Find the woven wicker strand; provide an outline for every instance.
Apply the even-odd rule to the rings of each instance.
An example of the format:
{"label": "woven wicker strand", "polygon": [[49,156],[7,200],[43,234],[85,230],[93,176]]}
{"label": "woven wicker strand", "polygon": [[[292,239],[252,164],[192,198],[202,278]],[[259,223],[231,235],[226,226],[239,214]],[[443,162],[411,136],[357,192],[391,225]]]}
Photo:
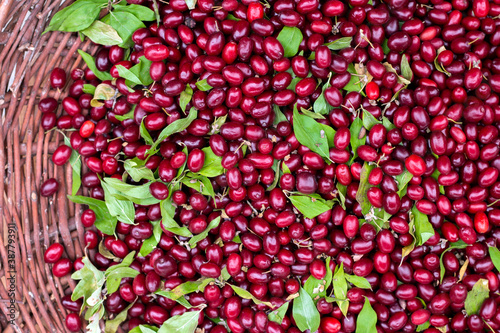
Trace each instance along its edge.
{"label": "woven wicker strand", "polygon": [[[2,0],[0,4],[0,95],[1,124],[0,129],[0,177],[3,181],[3,192],[0,196],[0,215],[2,219],[0,245],[0,332],[66,332],[64,321],[66,313],[60,299],[71,292],[76,283],[68,277],[60,279],[53,276],[50,267],[43,262],[43,253],[50,244],[58,242],[64,246],[66,256],[72,260],[84,255],[83,242],[84,229],[79,222],[81,207],[68,201],[66,195],[71,193],[71,166],[57,167],[50,161],[51,154],[63,141],[63,136],[56,131],[44,132],[40,125],[41,114],[37,107],[38,100],[49,96],[62,100],[64,92],[51,90],[48,80],[51,70],[55,67],[64,68],[68,74],[74,67],[83,67],[84,63],[76,51],[80,48],[92,54],[97,50],[88,41],[82,42],[75,34],[54,32],[41,35],[55,12],[70,4],[74,0]],[[8,255],[15,252],[15,302],[16,312],[13,326],[8,307],[11,303],[9,296],[9,276]],[[39,196],[40,184],[52,176],[60,182],[59,192],[49,199]],[[13,224],[17,229],[15,244],[8,244],[8,233]],[[59,107],[58,116],[63,111]]]}

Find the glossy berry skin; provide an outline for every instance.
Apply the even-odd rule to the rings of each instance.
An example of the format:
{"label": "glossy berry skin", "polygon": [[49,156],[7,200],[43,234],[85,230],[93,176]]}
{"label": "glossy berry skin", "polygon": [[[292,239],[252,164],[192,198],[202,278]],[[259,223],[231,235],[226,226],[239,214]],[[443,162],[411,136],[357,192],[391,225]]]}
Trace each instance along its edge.
{"label": "glossy berry skin", "polygon": [[[111,319],[129,307],[120,329],[130,331],[141,325],[161,326],[168,319],[198,309],[197,332],[300,333],[295,306],[278,323],[268,318],[272,311],[296,296],[311,278],[321,280],[342,266],[346,275],[369,283],[371,288],[361,288],[349,279],[346,288],[347,310],[321,296],[313,300],[319,315],[317,332],[357,332],[364,302],[369,301],[376,314],[376,332],[415,332],[419,325],[430,323],[425,333],[481,331],[500,329],[499,276],[488,250],[500,244],[500,0],[369,1],[365,0],[276,0],[271,2],[252,0],[197,0],[193,5],[183,0],[170,0],[157,7],[161,22],[148,21],[131,36],[129,52],[117,45],[100,47],[95,54],[95,67],[114,79],[101,81],[90,69],[74,69],[68,86],[65,71],[57,67],[50,75],[50,85],[59,91],[44,91],[34,117],[47,132],[55,127],[68,135],[70,143],[57,147],[51,157],[54,165],[63,166],[77,153],[83,164],[82,194],[110,204],[107,182],[114,179],[130,186],[127,220],[119,214],[115,230],[102,230],[102,208],[84,206],[77,226],[86,228],[81,246],[98,269],[104,272],[134,251],[131,268],[140,274],[122,279],[117,291],[107,295],[103,306]],[[75,258],[64,258],[65,246],[53,243],[43,254],[55,277],[68,279],[71,272],[83,269],[82,252]],[[183,296],[195,307],[190,310],[173,300],[153,293],[159,289],[173,291],[178,285],[206,278],[215,279],[202,289]],[[41,171],[52,177],[39,186],[42,203],[53,204],[67,193],[57,193],[60,180],[69,176],[67,167]],[[464,303],[477,280],[487,279],[491,294],[475,315],[465,314]],[[79,316],[82,299],[73,302],[68,294],[61,302],[71,314],[66,317],[66,331],[80,331],[83,325]],[[119,65],[130,71],[146,58],[151,84],[143,85],[120,76]],[[120,93],[96,107],[87,88],[105,83]],[[416,244],[423,217],[432,237]],[[154,9],[155,0],[129,0],[125,2]],[[165,222],[163,202],[171,199],[168,214],[176,228]],[[263,303],[244,297],[229,285],[239,287]],[[220,281],[225,269],[230,276],[226,281]],[[462,240],[468,247],[453,246]],[[150,155],[152,144],[159,150]],[[358,80],[360,89],[351,89]]]}
{"label": "glossy berry skin", "polygon": [[477,212],[474,218],[474,226],[477,232],[481,234],[488,232],[489,228],[489,223],[487,215],[483,212]]}
{"label": "glossy berry skin", "polygon": [[188,156],[187,163],[187,167],[190,171],[195,172],[199,172],[203,167],[205,159],[205,154],[202,150],[198,149],[194,149]]}
{"label": "glossy berry skin", "polygon": [[55,276],[60,278],[70,273],[72,269],[72,264],[70,260],[66,258],[61,258],[63,259],[60,259],[54,264],[52,268],[52,272]]}
{"label": "glossy berry skin", "polygon": [[71,156],[72,150],[69,146],[65,145],[62,145],[57,148],[52,156],[52,160],[55,164],[59,166],[63,165],[68,162]]}
{"label": "glossy berry skin", "polygon": [[71,332],[78,332],[81,330],[82,324],[81,318],[79,317],[77,313],[70,313],[66,316],[65,320],[65,324],[67,329]]}
{"label": "glossy berry skin", "polygon": [[164,200],[168,197],[169,193],[168,186],[165,184],[161,182],[153,182],[150,186],[149,188],[151,195],[155,198],[159,200]]}
{"label": "glossy berry skin", "polygon": [[321,320],[321,324],[320,326],[322,331],[325,332],[338,333],[341,329],[341,323],[336,318],[330,317],[323,317]]}
{"label": "glossy berry skin", "polygon": [[56,89],[60,89],[64,87],[66,83],[66,72],[61,68],[54,68],[51,73],[50,78],[50,83],[52,88]]}
{"label": "glossy berry skin", "polygon": [[423,159],[419,156],[415,155],[410,155],[405,161],[405,165],[407,170],[413,175],[418,177],[424,174],[425,170],[425,163]]}
{"label": "glossy berry skin", "polygon": [[40,188],[40,195],[46,197],[47,197],[51,196],[57,192],[59,188],[59,184],[56,179],[52,178],[50,178],[43,183]]}
{"label": "glossy berry skin", "polygon": [[93,133],[95,128],[95,124],[92,121],[88,120],[87,122],[86,120],[80,128],[79,132],[82,138],[86,138],[90,137]]}
{"label": "glossy berry skin", "polygon": [[47,263],[54,263],[58,261],[62,256],[64,249],[62,245],[58,243],[54,243],[48,247],[44,254],[44,261]]}
{"label": "glossy berry skin", "polygon": [[81,221],[84,227],[88,228],[95,224],[96,219],[96,215],[95,213],[92,209],[88,209],[83,212],[81,217]]}
{"label": "glossy berry skin", "polygon": [[367,97],[372,100],[376,100],[379,96],[380,92],[380,88],[379,87],[375,82],[371,81],[366,85],[365,89]]}
{"label": "glossy berry skin", "polygon": [[247,14],[247,18],[248,22],[251,22],[257,19],[262,19],[264,15],[264,13],[263,6],[258,2],[253,2],[248,5]]}

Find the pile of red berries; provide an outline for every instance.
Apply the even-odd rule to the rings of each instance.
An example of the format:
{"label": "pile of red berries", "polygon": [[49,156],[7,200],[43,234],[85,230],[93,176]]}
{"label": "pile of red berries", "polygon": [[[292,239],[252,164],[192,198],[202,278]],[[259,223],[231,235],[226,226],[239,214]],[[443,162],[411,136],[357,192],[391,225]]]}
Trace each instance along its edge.
{"label": "pile of red berries", "polygon": [[[128,4],[144,6],[142,10],[156,14],[160,22],[151,21],[133,33],[129,47],[103,46],[94,58],[83,54],[89,68],[72,70],[69,84],[65,71],[55,68],[50,77],[52,87],[69,92],[60,103],[51,97],[40,100],[43,130],[57,129],[68,137],[51,157],[56,166],[71,163],[75,171],[72,201],[89,206],[82,215],[88,257],[69,260],[60,244],[52,244],[44,254],[56,278],[71,274],[79,283],[73,294],[62,298],[68,312],[66,324],[70,332],[82,329],[81,309],[85,309],[90,331],[103,318],[110,327],[121,326],[133,332],[167,331],[184,327],[191,332],[350,332],[483,332],[500,330],[499,286],[500,246],[500,1],[476,0],[327,0],[280,0],[259,2],[255,0],[173,0],[168,3],[149,0],[127,0]],[[42,183],[40,195],[52,196],[60,186],[53,178]]]}

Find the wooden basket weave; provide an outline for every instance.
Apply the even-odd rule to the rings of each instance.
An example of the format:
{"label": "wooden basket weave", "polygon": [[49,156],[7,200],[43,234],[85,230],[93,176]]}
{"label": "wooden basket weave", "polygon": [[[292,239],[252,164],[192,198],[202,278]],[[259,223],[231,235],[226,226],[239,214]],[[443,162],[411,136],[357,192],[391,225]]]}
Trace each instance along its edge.
{"label": "wooden basket weave", "polygon": [[[56,66],[66,70],[70,85],[69,72],[76,67],[84,67],[76,49],[82,49],[94,55],[96,48],[87,40],[82,43],[76,34],[53,32],[42,35],[52,16],[60,9],[70,4],[74,0],[1,0],[0,5],[0,97],[1,124],[0,129],[0,178],[3,183],[3,192],[0,198],[1,233],[0,244],[0,332],[67,332],[64,322],[66,311],[61,303],[61,297],[70,293],[76,284],[68,276],[61,279],[54,277],[49,266],[44,263],[43,253],[50,244],[58,242],[64,246],[66,256],[72,260],[83,255],[83,226],[79,223],[81,206],[70,203],[66,196],[71,190],[71,166],[57,167],[51,161],[51,154],[62,143],[63,137],[55,131],[44,133],[40,125],[41,113],[37,107],[39,99],[50,96],[60,100],[64,97],[63,92],[51,90],[49,83],[50,71]],[[11,275],[7,256],[15,252],[15,324],[11,326],[8,307],[11,303],[9,292],[10,282],[5,279]],[[59,192],[51,198],[40,197],[39,190],[41,183],[52,176],[60,182]],[[8,244],[9,223],[11,229],[18,228],[14,243]],[[63,111],[59,106],[58,115]]]}

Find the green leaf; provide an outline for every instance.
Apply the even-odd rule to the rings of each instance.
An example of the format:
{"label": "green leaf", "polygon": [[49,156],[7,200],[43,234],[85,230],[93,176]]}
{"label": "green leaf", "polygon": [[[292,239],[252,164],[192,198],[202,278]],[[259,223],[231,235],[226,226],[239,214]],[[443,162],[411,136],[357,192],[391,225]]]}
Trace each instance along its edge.
{"label": "green leaf", "polygon": [[132,278],[136,277],[139,273],[138,271],[132,268],[128,267],[119,267],[119,268],[112,270],[108,275],[107,273],[106,286],[108,294],[111,294],[117,291],[119,288],[122,278]]}
{"label": "green leaf", "polygon": [[356,194],[356,198],[357,202],[361,205],[362,213],[363,215],[367,215],[370,210],[372,206],[368,199],[367,194],[368,191],[372,186],[368,181],[370,173],[377,166],[365,162],[361,170],[360,179],[358,190]]}
{"label": "green leaf", "polygon": [[474,285],[471,291],[468,292],[464,305],[466,313],[470,316],[478,313],[483,303],[489,296],[489,281],[486,279],[479,279]]}
{"label": "green leaf", "polygon": [[434,236],[435,232],[431,224],[428,219],[427,215],[422,213],[414,206],[411,211],[413,215],[414,219],[415,227],[415,233],[417,240],[417,246],[423,245],[428,239]]}
{"label": "green leaf", "polygon": [[118,71],[119,76],[126,79],[128,81],[132,83],[134,84],[132,85],[143,85],[143,84],[139,77],[129,69],[125,68],[123,65],[119,65],[119,64],[115,66]]}
{"label": "green leaf", "polygon": [[85,62],[90,70],[95,74],[97,78],[98,78],[102,81],[110,80],[110,82],[113,78],[110,73],[99,71],[96,66],[94,58],[89,54],[85,52],[82,50],[78,50],[78,52]]}
{"label": "green leaf", "polygon": [[271,308],[274,306],[269,302],[266,302],[258,300],[256,297],[246,290],[237,286],[229,284],[236,294],[242,298],[251,300],[256,304],[263,304]]}
{"label": "green leaf", "polygon": [[134,111],[136,106],[134,105],[131,111],[130,111],[124,115],[115,115],[115,118],[120,121],[122,121],[128,119],[133,119],[134,117]]}
{"label": "green leaf", "polygon": [[413,75],[408,59],[406,55],[403,55],[401,59],[401,75],[407,80],[411,82]]}
{"label": "green leaf", "polygon": [[117,95],[117,90],[112,86],[104,83],[100,83],[95,89],[93,98],[90,103],[92,107],[98,107],[103,105],[105,104],[99,101],[105,101],[114,99]]}
{"label": "green leaf", "polygon": [[301,331],[309,330],[312,332],[316,332],[320,325],[320,315],[310,295],[300,286],[299,292],[299,296],[293,300],[293,304],[292,313],[297,326]]}
{"label": "green leaf", "polygon": [[173,134],[180,132],[187,128],[191,123],[197,116],[197,111],[195,108],[191,108],[190,112],[186,118],[179,119],[170,124],[165,128],[162,131],[159,135],[157,139],[149,150],[149,152],[153,152],[160,143],[167,138]]}
{"label": "green leaf", "polygon": [[238,18],[231,14],[228,14],[227,17],[228,20],[238,21],[242,20]]}
{"label": "green leaf", "polygon": [[326,46],[331,50],[335,51],[344,49],[350,47],[352,41],[352,37],[342,37],[338,39],[329,43],[326,43],[325,46]]}
{"label": "green leaf", "polygon": [[128,48],[133,46],[132,36],[135,31],[141,28],[145,28],[144,23],[133,14],[125,11],[118,11],[114,10],[116,11],[111,12],[102,19],[102,21],[112,26],[116,30],[123,41],[119,46],[124,48]]}
{"label": "green leaf", "polygon": [[490,257],[496,269],[500,272],[500,252],[497,248],[493,247],[489,247],[488,249]]}
{"label": "green leaf", "polygon": [[45,33],[49,31],[56,31],[75,32],[83,30],[88,27],[97,19],[102,8],[104,8],[107,1],[105,0],[79,0],[59,11],[53,16],[47,28],[44,32]]}
{"label": "green leaf", "polygon": [[211,196],[213,198],[215,197],[215,193],[212,185],[209,179],[205,176],[200,175],[189,172],[181,181],[183,184],[189,187],[194,189],[202,194]]}
{"label": "green leaf", "polygon": [[215,228],[220,224],[221,218],[220,216],[211,221],[208,225],[206,229],[202,232],[194,236],[190,239],[188,243],[192,249],[193,248],[197,246],[196,245],[200,240],[205,239],[208,235],[209,231]]}
{"label": "green leaf", "polygon": [[230,279],[231,277],[232,276],[228,273],[227,268],[225,265],[224,267],[221,271],[220,279],[223,281],[226,281]]}
{"label": "green leaf", "polygon": [[325,264],[326,268],[326,274],[324,278],[320,280],[311,275],[309,276],[304,285],[304,289],[316,302],[318,296],[325,297],[327,294],[327,288],[331,285],[332,281],[332,276],[333,274],[330,268],[330,259],[332,258],[328,257]]}
{"label": "green leaf", "polygon": [[287,58],[293,57],[297,54],[300,44],[303,40],[303,36],[301,30],[296,27],[292,27],[284,26],[281,31],[277,37],[277,40],[280,42],[284,49],[284,57]]}
{"label": "green leaf", "polygon": [[417,326],[416,331],[416,332],[420,332],[425,331],[428,327],[429,329],[430,325],[429,321],[428,321],[423,324]]}
{"label": "green leaf", "polygon": [[110,320],[106,320],[105,325],[105,333],[112,333],[117,332],[118,328],[122,322],[124,322],[127,318],[128,310],[133,306],[135,302],[132,302],[122,311],[112,319]]}
{"label": "green leaf", "polygon": [[338,300],[333,297],[326,296],[325,298],[324,296],[325,301],[329,303],[338,302],[336,301]]}
{"label": "green leaf", "polygon": [[138,255],[142,257],[145,257],[155,249],[159,242],[162,234],[161,223],[161,221],[150,221],[153,226],[153,235],[147,239],[142,242],[141,248]]}
{"label": "green leaf", "polygon": [[155,18],[158,26],[160,26],[161,18],[160,19],[159,6],[157,0],[153,0],[153,6]]}
{"label": "green leaf", "polygon": [[[182,179],[180,178],[184,177],[184,171],[187,164],[187,159],[186,159],[182,166],[178,169],[176,177],[178,179]],[[188,157],[188,151],[187,146],[184,146],[183,150],[182,151],[186,157],[187,155]],[[177,183],[175,186],[179,186]]]}
{"label": "green leaf", "polygon": [[139,63],[130,68],[130,71],[137,76],[144,86],[147,86],[153,83],[153,80],[150,75],[150,68],[153,62],[145,58],[145,56],[141,56],[139,59]]}
{"label": "green leaf", "polygon": [[90,26],[80,32],[85,35],[95,43],[97,44],[104,45],[108,46],[121,44],[123,41],[114,28],[109,25],[98,20],[93,22]]}
{"label": "green leaf", "polygon": [[328,201],[322,198],[320,195],[316,194],[304,195],[295,194],[288,197],[295,208],[296,207],[305,217],[309,218],[313,218],[333,208],[333,201]]}
{"label": "green leaf", "polygon": [[281,122],[283,121],[287,122],[288,121],[286,117],[283,113],[278,105],[274,104],[273,105],[273,110],[275,114],[275,118],[273,124],[276,125]]}
{"label": "green leaf", "polygon": [[203,79],[203,80],[198,81],[195,83],[198,89],[202,91],[207,91],[213,88],[207,83],[207,79]]}
{"label": "green leaf", "polygon": [[379,124],[383,123],[382,122],[375,118],[370,112],[363,108],[363,125],[367,130],[371,130],[372,129],[374,125]]}
{"label": "green leaf", "polygon": [[81,185],[81,167],[82,163],[80,157],[80,156],[74,149],[69,160],[69,161],[73,171],[72,172],[72,195],[76,195]]}
{"label": "green leaf", "polygon": [[281,173],[281,169],[280,166],[281,162],[277,160],[274,160],[273,163],[272,169],[274,172],[274,179],[272,183],[266,188],[266,191],[270,191],[274,189],[277,185],[280,178]]}
{"label": "green leaf", "polygon": [[336,301],[343,315],[346,316],[348,312],[349,305],[349,301],[347,300],[338,300]]}
{"label": "green leaf", "polygon": [[356,333],[376,333],[377,331],[376,325],[377,321],[377,314],[373,309],[367,297],[365,297],[365,301],[362,309],[357,318],[356,323]]}
{"label": "green leaf", "polygon": [[177,300],[185,295],[196,292],[203,292],[206,286],[216,280],[212,278],[201,278],[195,281],[188,281],[181,284],[176,287],[171,291],[163,290],[156,291],[155,294],[163,296],[173,300]]}
{"label": "green leaf", "polygon": [[193,91],[190,85],[188,84],[187,83],[185,90],[181,92],[179,102],[179,106],[180,106],[182,111],[185,113],[186,107],[187,105],[191,100],[193,93]]}
{"label": "green leaf", "polygon": [[177,315],[172,317],[165,321],[158,331],[158,333],[167,333],[176,332],[189,333],[193,333],[198,325],[198,320],[201,310],[199,311],[188,311],[181,315]]}
{"label": "green leaf", "polygon": [[350,92],[354,91],[356,92],[360,92],[364,89],[364,85],[361,79],[362,79],[358,74],[354,65],[354,64],[350,63],[348,67],[348,72],[352,74],[350,80],[347,85],[343,87],[343,90]]}
{"label": "green leaf", "polygon": [[453,249],[462,249],[466,248],[469,244],[466,243],[461,240],[458,241],[450,244],[449,245],[442,253],[440,257],[440,283],[441,283],[444,277],[446,270],[444,266],[443,259],[445,253]]}
{"label": "green leaf", "polygon": [[311,118],[307,116],[299,114],[295,106],[293,112],[293,129],[296,137],[299,142],[329,161],[329,145],[327,136],[324,129],[318,122]]}
{"label": "green leaf", "polygon": [[190,10],[195,9],[195,8],[197,1],[198,0],[185,0],[186,4]]}
{"label": "green leaf", "polygon": [[351,283],[355,286],[359,288],[366,289],[371,289],[371,286],[367,279],[363,277],[354,275],[345,274],[345,277],[347,281]]}
{"label": "green leaf", "polygon": [[415,227],[414,223],[414,219],[412,219],[409,224],[409,233],[413,238],[413,240],[410,245],[405,246],[402,250],[402,255],[401,262],[402,264],[403,259],[411,253],[414,249],[416,244]]}
{"label": "green leaf", "polygon": [[101,240],[98,246],[98,252],[103,256],[108,259],[115,261],[120,261],[121,259],[112,254],[111,251],[110,251],[105,247],[104,242],[105,241]]}
{"label": "green leaf", "polygon": [[347,187],[346,186],[341,184],[338,181],[336,184],[336,188],[337,188],[340,200],[340,204],[345,211],[345,205],[347,191]]}
{"label": "green leaf", "polygon": [[[309,117],[313,119],[326,119],[322,114],[310,111],[306,109],[302,108],[301,109],[302,114]],[[316,109],[315,110],[316,112]]]}
{"label": "green leaf", "polygon": [[436,180],[438,180],[440,174],[441,174],[437,168],[436,168],[432,174],[431,173],[431,177],[435,179]]}
{"label": "green leaf", "polygon": [[[325,115],[329,114],[329,112],[334,108],[326,101],[324,93],[327,88],[331,86],[329,80],[323,85],[322,90],[322,92],[318,98],[315,101],[313,105],[314,114]],[[302,111],[305,115],[304,109],[303,108]],[[318,119],[324,119],[324,117],[322,118],[315,118]]]}
{"label": "green leaf", "polygon": [[147,325],[141,325],[137,326],[128,333],[155,333],[157,332],[159,328],[153,326]]}
{"label": "green leaf", "polygon": [[146,161],[140,160],[138,158],[129,159],[125,160],[124,164],[124,168],[126,171],[135,182],[139,182],[143,179],[151,180],[154,181],[155,180],[153,172],[144,165]]}
{"label": "green leaf", "polygon": [[389,47],[388,46],[388,39],[384,39],[384,41],[383,41],[381,46],[382,46],[383,53],[386,55],[391,51]]}
{"label": "green leaf", "polygon": [[398,185],[398,194],[401,199],[406,194],[408,182],[409,183],[413,177],[413,175],[405,168],[403,172],[399,175],[395,176],[396,181]]}
{"label": "green leaf", "polygon": [[268,319],[277,323],[280,324],[282,323],[283,319],[285,316],[288,309],[290,303],[288,302],[284,302],[278,309],[271,311],[268,315]]}
{"label": "green leaf", "polygon": [[290,90],[294,91],[297,84],[302,78],[298,77],[294,77],[296,78],[293,78],[291,82],[287,88],[289,90]]}
{"label": "green leaf", "polygon": [[126,6],[114,6],[114,12],[126,12],[132,14],[138,19],[142,21],[154,21],[155,19],[155,15],[154,11],[145,6],[133,4],[130,4]]}
{"label": "green leaf", "polygon": [[96,88],[96,86],[89,84],[84,84],[83,87],[83,92],[89,94],[94,95]]}
{"label": "green leaf", "polygon": [[[78,152],[72,149],[72,153],[70,157],[69,162],[72,168],[72,195],[76,195],[81,185],[81,167],[82,163]],[[64,140],[66,145],[70,147],[71,147],[70,139],[65,135],[64,136]]]}
{"label": "green leaf", "polygon": [[333,128],[327,125],[320,123],[319,124],[321,128],[324,132],[326,136],[329,148],[333,148],[334,146],[334,139],[336,132]]}
{"label": "green leaf", "polygon": [[284,174],[290,174],[291,172],[289,168],[285,163],[286,162],[283,162],[281,168],[282,166],[282,170]]}
{"label": "green leaf", "polygon": [[391,72],[397,75],[397,82],[403,85],[408,85],[412,82],[411,81],[400,75],[398,73],[390,63],[386,62],[383,63],[383,64],[387,71],[390,72]]}
{"label": "green leaf", "polygon": [[340,266],[337,266],[332,280],[333,281],[333,285],[334,293],[336,299],[344,300],[346,299],[348,287],[347,282],[345,277],[345,273],[343,267],[343,263],[341,263]]}
{"label": "green leaf", "polygon": [[[352,163],[357,156],[357,148],[360,146],[364,145],[366,142],[366,136],[363,131],[362,133],[363,122],[361,118],[360,117],[356,117],[352,123],[350,128],[350,132],[351,136],[350,141],[351,149],[353,153],[353,156],[350,162],[352,165]],[[360,135],[362,135],[361,139]]]}
{"label": "green leaf", "polygon": [[146,144],[151,145],[154,143],[154,142],[150,134],[146,128],[144,122],[145,117],[144,117],[141,122],[140,129],[140,134],[141,138],[143,138]]}
{"label": "green leaf", "polygon": [[86,328],[86,332],[89,333],[101,333],[100,325],[100,321],[104,315],[105,311],[104,307],[102,306],[102,302],[92,308],[92,311],[87,311],[85,315],[85,319],[89,322]]}
{"label": "green leaf", "polygon": [[115,265],[108,267],[106,271],[107,274],[110,273],[116,269],[123,267],[129,267],[134,260],[135,256],[135,251],[131,251],[125,258],[123,258],[121,262]]}
{"label": "green leaf", "polygon": [[73,273],[70,277],[74,280],[80,280],[73,291],[71,298],[74,301],[79,299],[83,297],[84,300],[83,305],[94,306],[98,301],[101,297],[101,291],[105,281],[105,277],[104,273],[97,269],[87,257],[83,257],[82,261],[84,265],[81,269]]}
{"label": "green leaf", "polygon": [[111,215],[109,211],[105,202],[103,201],[83,196],[67,196],[71,201],[78,204],[83,204],[87,205],[95,212],[96,216],[96,220],[95,224],[96,228],[102,232],[107,235],[112,235],[114,234],[117,222],[117,218]]}
{"label": "green leaf", "polygon": [[162,220],[162,224],[164,229],[178,235],[188,237],[193,237],[190,231],[184,226],[180,227],[177,223],[173,218],[175,214],[175,205],[174,207],[170,198],[160,201],[160,205]]}
{"label": "green leaf", "polygon": [[202,168],[198,173],[203,176],[208,177],[215,177],[220,175],[224,173],[224,169],[221,164],[222,157],[215,155],[210,147],[206,147],[201,150],[205,153],[205,160],[204,164]]}
{"label": "green leaf", "polygon": [[223,124],[227,122],[226,121],[228,115],[227,114],[221,117],[216,117],[212,124],[211,125],[210,135],[216,134],[220,132],[220,129]]}
{"label": "green leaf", "polygon": [[388,130],[386,131],[389,131],[395,128],[396,128],[396,126],[392,124],[390,120],[387,117],[383,116],[382,118],[382,122],[383,126]]}
{"label": "green leaf", "polygon": [[135,210],[134,206],[132,202],[128,200],[117,199],[113,194],[120,194],[117,190],[110,186],[104,180],[101,184],[103,188],[105,197],[105,202],[110,214],[117,217],[121,222],[129,224],[134,224],[135,214]]}

